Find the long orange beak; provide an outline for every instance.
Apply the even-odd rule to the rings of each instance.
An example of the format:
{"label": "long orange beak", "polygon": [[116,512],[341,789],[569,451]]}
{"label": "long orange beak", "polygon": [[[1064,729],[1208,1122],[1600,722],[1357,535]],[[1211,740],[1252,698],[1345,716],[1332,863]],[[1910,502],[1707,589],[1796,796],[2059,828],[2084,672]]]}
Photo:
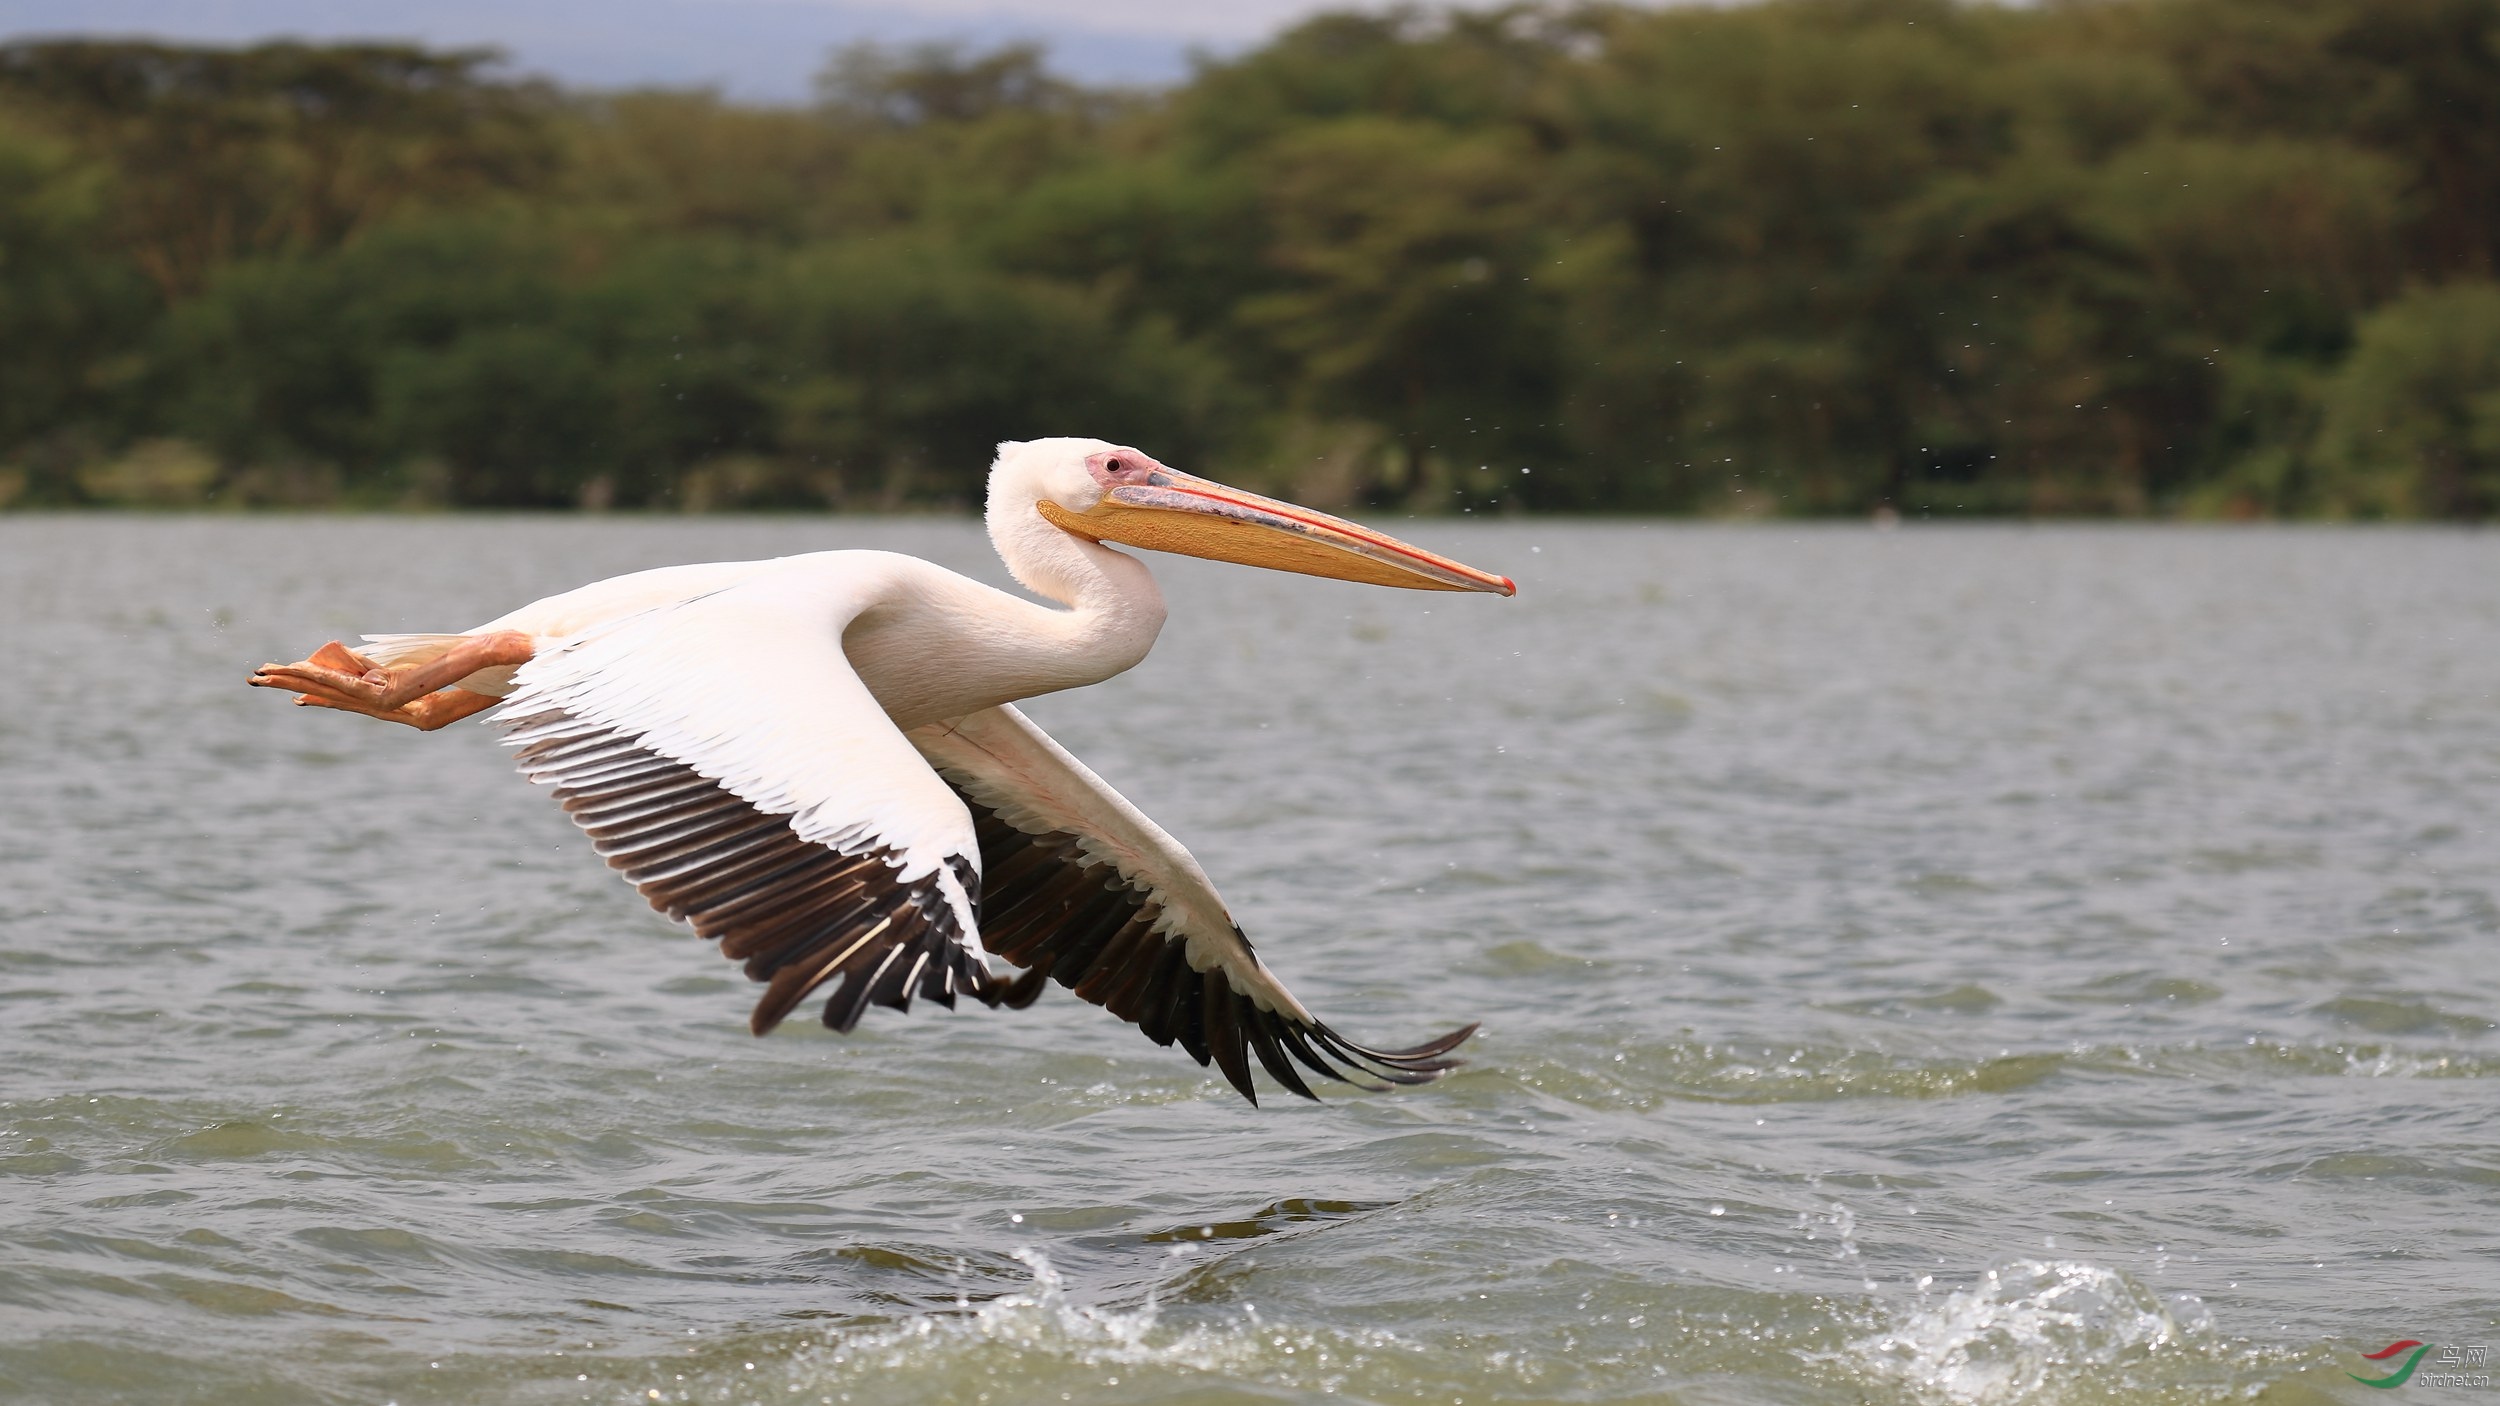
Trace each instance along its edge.
{"label": "long orange beak", "polygon": [[1303,574],[1400,588],[1516,594],[1514,582],[1422,549],[1359,524],[1171,470],[1158,469],[1145,484],[1120,484],[1110,488],[1092,510],[1076,514],[1044,498],[1036,507],[1057,527],[1088,539]]}

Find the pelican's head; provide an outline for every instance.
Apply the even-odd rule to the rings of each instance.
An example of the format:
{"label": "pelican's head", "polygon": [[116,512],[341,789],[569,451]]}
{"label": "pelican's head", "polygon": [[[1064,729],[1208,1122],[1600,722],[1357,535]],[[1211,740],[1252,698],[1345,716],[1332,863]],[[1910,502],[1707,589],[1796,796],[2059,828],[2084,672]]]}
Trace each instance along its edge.
{"label": "pelican's head", "polygon": [[989,482],[993,533],[1024,525],[1000,520],[1002,515],[1030,511],[1057,528],[1085,539],[1330,578],[1415,589],[1515,594],[1513,581],[1439,556],[1362,525],[1176,471],[1133,449],[1092,439],[1049,439],[1002,445]]}

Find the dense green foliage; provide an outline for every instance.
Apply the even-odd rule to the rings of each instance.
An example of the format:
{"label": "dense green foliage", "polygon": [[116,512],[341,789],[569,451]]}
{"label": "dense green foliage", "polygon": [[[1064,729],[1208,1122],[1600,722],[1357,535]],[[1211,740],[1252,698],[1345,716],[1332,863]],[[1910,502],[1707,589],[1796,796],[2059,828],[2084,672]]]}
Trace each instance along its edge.
{"label": "dense green foliage", "polygon": [[723,506],[969,504],[996,439],[1074,432],[1130,441],[1178,464],[1327,503],[1771,513],[1963,512],[2488,518],[2500,500],[2500,0],[2079,0],[2013,8],[1916,0],[1773,0],[1733,8],[1562,6],[1315,19],[1166,93],[1089,91],[1050,75],[1035,51],[847,50],[829,61],[813,106],[759,109],[685,91],[579,95],[497,77],[487,55],[369,46],[204,49],[97,41],[0,46],[0,501]]}

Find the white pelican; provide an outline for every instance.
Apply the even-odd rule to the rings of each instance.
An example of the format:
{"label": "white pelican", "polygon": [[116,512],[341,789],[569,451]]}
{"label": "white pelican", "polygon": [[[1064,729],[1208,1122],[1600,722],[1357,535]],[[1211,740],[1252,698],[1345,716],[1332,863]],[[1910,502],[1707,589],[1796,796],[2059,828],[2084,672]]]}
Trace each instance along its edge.
{"label": "white pelican", "polygon": [[[847,1033],[871,1003],[907,1010],[915,992],[950,1007],[961,992],[992,1006],[1029,1004],[1046,976],[1221,1072],[1253,1104],[1252,1057],[1285,1089],[1313,1097],[1298,1068],[1370,1088],[1439,1078],[1474,1025],[1405,1050],[1359,1046],[1318,1020],[1263,966],[1192,855],[1014,708],[1013,701],[1101,681],[1140,662],[1166,619],[1163,599],[1145,565],[1105,541],[1384,586],[1513,594],[1513,583],[1349,522],[1171,470],[1133,449],[1084,438],[1002,444],[988,484],[987,529],[1016,580],[1065,608],[1052,610],[910,557],[863,549],[642,571],[543,599],[461,634],[368,635],[361,653],[334,641],[298,663],[262,665],[249,682],[294,693],[296,702],[434,729],[493,706],[521,770],[552,793],[606,859],[664,915],[688,923],[766,987],[749,1024],[761,1036],[818,988],[839,978],[822,1022]],[[989,953],[1026,969],[1017,977],[993,974]]]}

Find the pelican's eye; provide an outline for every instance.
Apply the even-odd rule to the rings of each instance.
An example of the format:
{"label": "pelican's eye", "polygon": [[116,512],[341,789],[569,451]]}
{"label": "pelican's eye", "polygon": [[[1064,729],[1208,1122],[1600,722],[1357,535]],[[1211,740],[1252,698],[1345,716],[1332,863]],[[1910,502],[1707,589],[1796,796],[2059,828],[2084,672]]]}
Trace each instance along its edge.
{"label": "pelican's eye", "polygon": [[1129,450],[1105,452],[1087,461],[1089,471],[1097,481],[1107,486],[1114,486],[1147,482],[1158,465],[1150,458]]}

